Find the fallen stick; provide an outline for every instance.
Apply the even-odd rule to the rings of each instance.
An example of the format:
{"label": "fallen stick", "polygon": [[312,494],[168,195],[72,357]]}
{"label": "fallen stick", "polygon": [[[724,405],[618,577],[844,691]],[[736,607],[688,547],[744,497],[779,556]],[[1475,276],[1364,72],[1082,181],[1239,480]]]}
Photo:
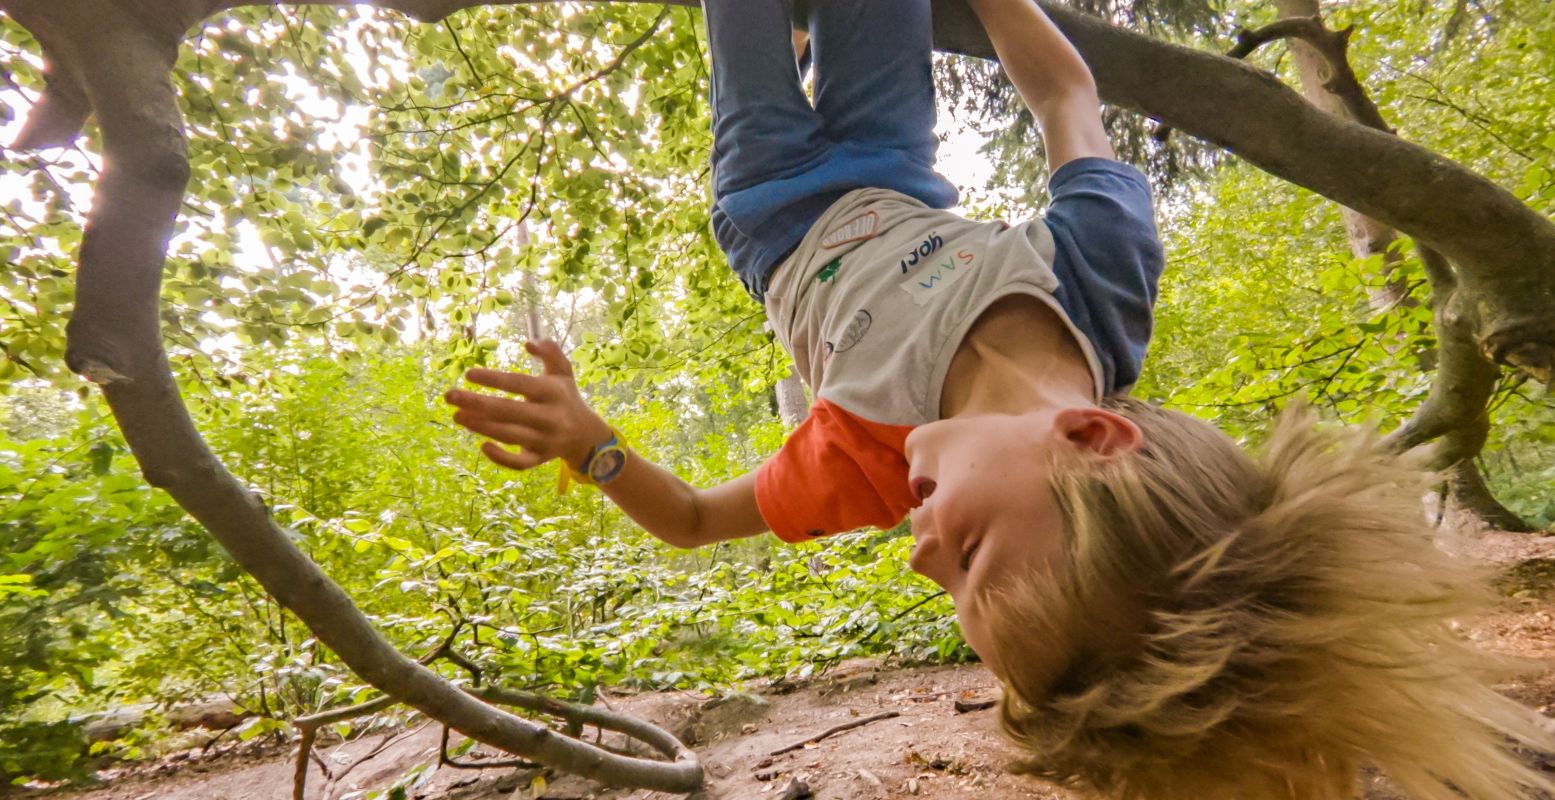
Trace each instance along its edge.
{"label": "fallen stick", "polygon": [[900,716],[900,712],[894,711],[887,711],[838,725],[802,741],[771,751],[768,755],[775,756],[801,749],[806,745],[818,742],[833,735],[866,725],[873,722]]}

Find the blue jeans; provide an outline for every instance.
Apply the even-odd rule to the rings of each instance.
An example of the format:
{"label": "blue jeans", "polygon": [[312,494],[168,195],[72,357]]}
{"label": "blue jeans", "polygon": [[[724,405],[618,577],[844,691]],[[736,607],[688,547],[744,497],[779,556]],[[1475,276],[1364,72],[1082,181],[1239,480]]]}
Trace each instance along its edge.
{"label": "blue jeans", "polygon": [[849,190],[868,187],[897,190],[938,209],[957,203],[957,189],[934,170],[936,112],[931,68],[932,36],[929,0],[811,0],[808,21],[816,77],[814,107],[804,93],[792,45],[786,0],[703,0],[712,57],[714,232],[733,269],[756,298],[762,299],[770,270],[792,249],[826,208]]}

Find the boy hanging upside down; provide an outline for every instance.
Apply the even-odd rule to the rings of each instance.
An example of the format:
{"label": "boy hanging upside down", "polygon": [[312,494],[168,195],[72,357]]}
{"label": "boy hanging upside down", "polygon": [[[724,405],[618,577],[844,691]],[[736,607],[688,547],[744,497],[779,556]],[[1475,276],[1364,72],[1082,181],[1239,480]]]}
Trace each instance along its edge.
{"label": "boy hanging upside down", "polygon": [[1146,178],[1113,158],[1090,70],[1032,0],[970,0],[1009,76],[1040,125],[1051,172],[1051,205],[1042,221],[977,223],[949,212],[958,192],[936,172],[929,0],[810,0],[806,21],[815,70],[814,105],[802,90],[784,0],[704,0],[713,68],[715,236],[817,397],[809,417],[757,471],[711,488],[695,488],[627,448],[580,396],[564,353],[550,340],[525,345],[545,366],[542,375],[471,370],[471,381],[523,399],[449,391],[457,423],[494,440],[482,446],[493,462],[524,471],[558,457],[575,479],[596,484],[642,527],[670,544],[686,548],[769,531],[790,542],[910,518],[916,543],[910,565],[949,591],[968,642],[1003,682],[1002,729],[1024,749],[1019,769],[1116,798],[1339,800],[1356,795],[1359,764],[1375,764],[1419,798],[1507,798],[1551,783],[1508,753],[1506,736],[1544,750],[1555,742],[1527,711],[1481,683],[1485,660],[1450,631],[1447,620],[1479,607],[1478,576],[1434,546],[1419,509],[1419,478],[1376,450],[1372,436],[1318,433],[1302,413],[1286,415],[1259,461],[1203,422],[1123,397],[1140,373],[1162,261]]}

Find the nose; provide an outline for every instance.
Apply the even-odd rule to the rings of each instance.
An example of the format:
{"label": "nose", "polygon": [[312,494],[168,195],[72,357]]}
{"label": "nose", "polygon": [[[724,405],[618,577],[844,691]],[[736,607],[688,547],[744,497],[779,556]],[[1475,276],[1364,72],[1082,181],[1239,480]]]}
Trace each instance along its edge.
{"label": "nose", "polygon": [[909,433],[904,442],[904,455],[911,462],[915,453],[921,457],[925,456],[930,457],[935,455],[936,438],[947,435],[948,427],[953,420],[942,419],[914,427]]}

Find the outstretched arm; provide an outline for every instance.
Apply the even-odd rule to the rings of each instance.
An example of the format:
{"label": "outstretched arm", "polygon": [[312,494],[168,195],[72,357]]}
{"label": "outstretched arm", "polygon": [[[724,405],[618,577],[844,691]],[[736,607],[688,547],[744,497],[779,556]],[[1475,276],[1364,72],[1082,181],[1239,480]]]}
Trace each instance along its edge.
{"label": "outstretched arm", "polygon": [[1005,72],[1037,120],[1043,136],[1050,172],[1072,160],[1084,157],[1115,157],[1102,123],[1094,77],[1076,50],[1033,0],[967,0],[987,32]]}
{"label": "outstretched arm", "polygon": [[[518,396],[510,398],[454,389],[445,393],[445,400],[458,408],[452,419],[463,427],[494,440],[482,444],[482,452],[493,462],[517,470],[527,470],[559,457],[578,468],[593,447],[611,439],[610,426],[590,408],[579,393],[569,360],[554,341],[526,342],[526,350],[541,360],[544,373],[537,375],[475,368],[466,375],[471,382]],[[659,539],[678,547],[690,548],[723,540],[755,535],[768,530],[755,501],[755,472],[707,489],[698,489],[632,451],[620,475],[601,488],[629,517]],[[504,448],[499,443],[522,447],[518,453]]]}

